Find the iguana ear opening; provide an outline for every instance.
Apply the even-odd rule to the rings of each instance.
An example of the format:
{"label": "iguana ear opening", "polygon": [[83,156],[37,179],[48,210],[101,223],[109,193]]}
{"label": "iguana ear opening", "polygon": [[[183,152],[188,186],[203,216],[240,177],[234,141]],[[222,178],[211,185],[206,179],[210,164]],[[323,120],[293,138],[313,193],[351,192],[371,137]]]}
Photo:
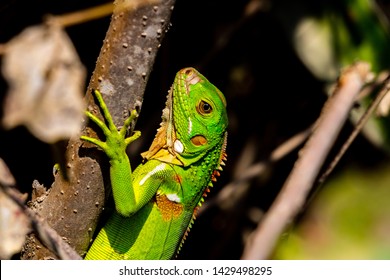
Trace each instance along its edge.
{"label": "iguana ear opening", "polygon": [[201,146],[207,144],[207,139],[203,136],[201,135],[197,135],[191,138],[192,145],[193,143],[196,146]]}

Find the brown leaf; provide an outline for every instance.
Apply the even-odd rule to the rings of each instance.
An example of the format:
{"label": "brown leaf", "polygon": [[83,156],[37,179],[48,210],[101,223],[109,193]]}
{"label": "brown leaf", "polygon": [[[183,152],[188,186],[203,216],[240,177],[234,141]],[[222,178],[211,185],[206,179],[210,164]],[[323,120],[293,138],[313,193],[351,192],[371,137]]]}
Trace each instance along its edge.
{"label": "brown leaf", "polygon": [[9,129],[19,125],[25,125],[35,136],[43,141],[50,143],[69,138],[77,133],[80,129],[84,108],[82,97],[84,89],[85,71],[70,40],[64,31],[55,25],[41,25],[27,28],[19,35],[7,43],[2,68],[3,74],[9,85],[9,91],[6,98],[4,113],[3,125]]}
{"label": "brown leaf", "polygon": [[12,255],[20,251],[25,240],[26,235],[30,229],[30,225],[29,220],[21,208],[0,189],[0,259],[8,259],[12,257]]}
{"label": "brown leaf", "polygon": [[0,184],[8,185],[11,186],[16,184],[16,182],[8,167],[5,163],[1,157],[0,160]]}

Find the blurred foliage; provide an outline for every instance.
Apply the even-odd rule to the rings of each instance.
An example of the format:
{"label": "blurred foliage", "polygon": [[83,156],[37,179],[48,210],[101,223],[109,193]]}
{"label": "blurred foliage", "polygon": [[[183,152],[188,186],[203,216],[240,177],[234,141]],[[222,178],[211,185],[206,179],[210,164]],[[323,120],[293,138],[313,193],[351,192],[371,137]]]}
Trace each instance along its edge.
{"label": "blurred foliage", "polygon": [[[390,35],[389,22],[384,11],[375,0],[320,1],[316,4],[303,0],[291,1],[276,1],[279,5],[276,12],[289,37],[298,56],[306,66],[318,79],[332,83],[336,79],[340,69],[359,60],[370,62],[372,72],[377,75],[389,69],[390,61]],[[389,133],[390,123],[388,118],[378,118],[370,119],[363,132],[372,143],[390,152],[390,139]],[[372,99],[372,95],[359,101],[361,108],[355,109],[350,116],[355,124],[362,115]],[[388,98],[383,105],[380,114],[387,116],[389,109]]]}
{"label": "blurred foliage", "polygon": [[[389,165],[385,164],[369,170],[362,170],[349,168],[325,185],[324,190],[319,193],[296,226],[282,238],[274,257],[281,259],[390,259],[390,239],[387,234],[390,224],[389,194],[390,188]],[[307,1],[300,1],[304,8],[292,16],[294,24],[281,18],[286,15],[286,7],[297,4],[297,0],[286,5],[286,1],[278,1],[282,8],[279,17],[287,29],[294,47],[300,58],[316,77],[322,80],[332,82],[341,67],[352,64],[356,59],[370,62],[373,73],[377,75],[383,71],[388,71],[390,63],[390,37],[389,20],[386,16],[385,1],[363,0],[344,0],[342,1],[320,1],[317,7]],[[390,125],[388,117],[373,116],[362,131],[369,141],[378,147],[388,152],[390,145],[389,133]],[[352,111],[351,118],[354,124],[365,111],[373,95],[359,101],[361,106]]]}
{"label": "blurred foliage", "polygon": [[[137,127],[144,135],[130,147],[129,153],[134,167],[140,160],[139,153],[146,150],[152,141],[161,118],[167,91],[177,70],[187,66],[194,66],[223,91],[227,99],[229,119],[228,162],[218,182],[206,201],[213,201],[225,185],[233,181],[241,171],[268,157],[280,144],[314,123],[327,97],[328,86],[336,79],[340,68],[361,58],[370,62],[375,73],[389,69],[390,61],[389,27],[390,1],[384,0],[239,0],[235,1],[213,0],[198,0],[195,5],[192,1],[178,0],[172,16],[172,25],[161,47],[149,82]],[[356,140],[335,171],[335,175],[315,199],[315,203],[306,209],[292,231],[286,233],[274,257],[279,258],[390,258],[390,242],[386,234],[389,230],[389,206],[385,203],[389,198],[389,155],[386,151],[390,143],[388,117],[381,117],[368,126],[370,131]],[[238,259],[249,234],[255,227],[274,200],[297,158],[297,149],[252,179],[237,186],[235,204],[213,203],[197,220],[179,256],[184,259]],[[50,186],[53,162],[50,148],[32,136],[21,127],[10,131],[0,130],[0,155],[10,168],[22,191],[30,193],[33,179]],[[24,0],[1,0],[0,5],[0,43],[7,42],[25,28],[42,22],[42,18],[48,14],[63,14],[107,2],[103,0],[32,1]],[[109,17],[66,28],[90,77],[109,23]],[[345,126],[335,147],[336,151],[353,129],[353,121]],[[0,101],[2,104],[7,85],[0,79]],[[359,107],[363,112],[369,98]]]}
{"label": "blurred foliage", "polygon": [[335,37],[335,47],[336,54],[340,61],[342,66],[350,64],[357,59],[367,61],[371,63],[372,70],[376,73],[388,69],[390,62],[390,35],[388,22],[383,13],[378,7],[376,2],[372,0],[346,0],[344,1],[338,1],[339,10],[329,11],[325,15]]}
{"label": "blurred foliage", "polygon": [[287,31],[290,35],[295,49],[302,60],[319,79],[327,80],[332,82],[335,78],[340,68],[349,65],[357,60],[363,60],[370,63],[372,71],[377,74],[381,71],[388,69],[390,62],[390,41],[389,24],[384,13],[374,0],[353,0],[331,1],[319,1],[317,6],[306,1],[302,1],[298,0],[304,8],[299,11],[299,18],[296,13],[290,20],[285,5],[297,5],[297,0],[287,4],[283,1],[276,1],[281,3],[281,11],[283,16],[281,20],[284,24]]}
{"label": "blurred foliage", "polygon": [[321,191],[311,204],[299,224],[295,227],[284,237],[275,253],[274,257],[278,259],[390,259],[390,205],[389,201],[390,193],[390,178],[389,165],[384,165],[372,170],[363,170],[359,168],[350,167],[341,174],[329,181],[325,189]]}

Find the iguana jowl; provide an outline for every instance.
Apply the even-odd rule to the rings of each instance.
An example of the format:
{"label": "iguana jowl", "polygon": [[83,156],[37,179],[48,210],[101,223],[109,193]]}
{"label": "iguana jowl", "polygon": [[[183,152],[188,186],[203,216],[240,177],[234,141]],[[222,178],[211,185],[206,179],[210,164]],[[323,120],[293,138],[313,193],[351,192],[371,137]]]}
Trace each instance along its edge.
{"label": "iguana jowl", "polygon": [[137,113],[133,111],[120,130],[116,128],[99,91],[94,91],[105,120],[104,122],[88,111],[87,116],[101,128],[106,138],[105,142],[82,135],[83,140],[93,143],[105,152],[110,162],[110,176],[114,201],[116,210],[100,231],[84,259],[170,259],[176,255],[192,224],[197,210],[220,170],[226,157],[225,153],[228,121],[226,109],[226,100],[222,93],[194,68],[184,68],[177,73],[167,98],[166,107],[163,111],[161,125],[151,146],[147,152],[142,153],[143,161],[132,173],[128,157],[125,152],[127,145],[140,136],[139,131],[126,138],[126,132],[132,120],[136,117]]}

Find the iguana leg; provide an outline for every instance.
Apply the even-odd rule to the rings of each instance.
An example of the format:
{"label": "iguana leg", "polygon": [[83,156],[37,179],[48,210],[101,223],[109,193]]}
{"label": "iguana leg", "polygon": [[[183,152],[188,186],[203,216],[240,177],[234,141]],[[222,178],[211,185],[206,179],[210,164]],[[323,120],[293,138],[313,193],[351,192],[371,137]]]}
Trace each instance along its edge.
{"label": "iguana leg", "polygon": [[126,132],[132,121],[138,116],[137,112],[133,110],[130,115],[125,121],[123,126],[119,131],[115,125],[100,92],[95,89],[94,93],[98,101],[98,104],[102,112],[103,117],[105,121],[100,120],[98,117],[89,112],[86,113],[90,120],[94,122],[103,132],[106,138],[105,142],[98,139],[82,135],[81,139],[91,143],[103,150],[108,157],[110,162],[110,176],[113,195],[117,212],[124,216],[129,216],[133,214],[136,208],[137,204],[132,183],[132,173],[130,163],[126,151],[126,147],[132,142],[139,137],[141,133],[139,131],[135,131],[133,135],[126,138]]}

